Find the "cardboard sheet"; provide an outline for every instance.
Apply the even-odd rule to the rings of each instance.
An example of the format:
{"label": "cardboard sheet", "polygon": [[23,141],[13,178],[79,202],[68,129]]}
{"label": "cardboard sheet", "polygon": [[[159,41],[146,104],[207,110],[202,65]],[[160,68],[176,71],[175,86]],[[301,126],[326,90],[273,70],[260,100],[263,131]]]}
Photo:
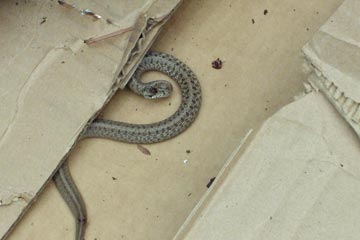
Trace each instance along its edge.
{"label": "cardboard sheet", "polygon": [[305,55],[308,61],[309,66],[315,73],[310,79],[311,83],[325,93],[328,98],[336,108],[353,128],[360,137],[360,64],[360,39],[359,22],[358,17],[360,13],[360,2],[355,0],[346,0],[336,12],[320,29],[303,49]]}
{"label": "cardboard sheet", "polygon": [[358,219],[360,212],[360,187],[359,183],[360,171],[360,145],[357,136],[322,94],[318,92],[314,92],[293,103],[289,104],[267,120],[247,149],[227,175],[222,176],[215,192],[202,206],[199,211],[192,216],[195,219],[178,234],[176,239],[184,239],[188,240],[197,239],[244,239],[295,240],[317,239],[321,240],[344,239],[354,240],[360,237],[360,223]]}
{"label": "cardboard sheet", "polygon": [[359,29],[358,24],[360,6],[358,1],[345,1],[330,19],[320,29],[303,49],[308,65],[310,85],[305,89],[310,93],[283,108],[267,120],[244,153],[234,160],[234,167],[220,177],[206,197],[194,210],[174,239],[285,239],[310,239],[360,239],[360,224],[358,217],[360,212],[359,201],[360,154],[359,129],[359,89],[358,44]]}
{"label": "cardboard sheet", "polygon": [[180,1],[116,1],[110,2],[94,1],[90,4],[85,1],[45,1],[3,1],[0,9],[2,36],[1,42],[2,48],[0,88],[1,107],[0,114],[0,237],[4,238],[11,228],[38,195],[61,161],[71,148],[86,125],[120,86],[124,86],[132,69],[124,66],[131,64],[136,66],[161,26]]}
{"label": "cardboard sheet", "polygon": [[[314,1],[284,1],[280,4],[277,0],[261,1],[205,0],[207,1],[185,1],[170,20],[155,43],[153,49],[170,53],[182,60],[196,73],[202,86],[203,102],[199,117],[187,131],[174,139],[162,143],[145,146],[152,152],[150,156],[142,154],[135,145],[120,143],[97,139],[90,139],[80,142],[71,153],[69,160],[71,170],[87,204],[89,223],[85,238],[94,239],[172,239],[188,215],[206,191],[210,179],[216,176],[230,155],[250,128],[256,129],[270,116],[280,108],[292,101],[293,97],[303,89],[302,82],[307,76],[302,70],[301,48],[342,2],[342,0]],[[71,214],[51,182],[8,239],[72,239],[74,232],[74,222]],[[153,102],[144,100],[126,91],[117,92],[99,117],[135,123],[145,123],[163,119],[176,110],[180,101],[179,92],[177,88],[171,98]],[[217,71],[211,67],[211,62],[218,57],[225,61],[223,68]],[[150,73],[144,76],[146,80],[167,77]],[[264,9],[269,10],[264,16]]]}

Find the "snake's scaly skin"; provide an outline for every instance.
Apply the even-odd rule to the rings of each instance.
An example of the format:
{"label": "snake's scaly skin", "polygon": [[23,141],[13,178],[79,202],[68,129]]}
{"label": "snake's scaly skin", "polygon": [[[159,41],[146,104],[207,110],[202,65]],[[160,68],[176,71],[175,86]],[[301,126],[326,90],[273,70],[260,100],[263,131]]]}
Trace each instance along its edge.
{"label": "snake's scaly skin", "polygon": [[134,124],[119,122],[108,120],[95,120],[86,130],[82,137],[90,137],[105,138],[117,141],[121,141],[131,143],[140,143],[145,144],[159,142],[166,140],[178,135],[190,126],[195,119],[199,111],[201,104],[201,88],[196,76],[189,67],[174,57],[164,53],[152,52],[147,54],[135,72],[132,81],[138,79],[143,72],[153,70],[165,73],[179,84],[182,96],[182,101],[180,106],[174,114],[168,118],[159,122],[148,124]]}
{"label": "snake's scaly skin", "polygon": [[76,235],[75,240],[83,240],[84,238],[86,226],[87,218],[87,213],[85,204],[83,199],[76,185],[71,176],[68,165],[66,160],[64,163],[54,176],[53,179],[57,188],[73,214],[77,222],[76,227]]}
{"label": "snake's scaly skin", "polygon": [[[195,119],[200,109],[201,103],[201,89],[197,78],[190,68],[179,60],[172,56],[164,53],[154,52],[150,52],[144,58],[135,72],[128,85],[135,93],[143,95],[146,98],[152,99],[169,96],[172,90],[172,86],[168,82],[161,80],[154,81],[149,83],[142,83],[140,80],[141,75],[147,71],[159,71],[166,74],[178,83],[180,87],[182,96],[181,104],[176,112],[168,118],[159,122],[148,124],[133,124],[107,120],[94,120],[80,138],[96,137],[131,143],[149,144],[163,141],[176,136],[188,128]],[[56,185],[62,196],[67,203],[77,221],[76,240],[83,240],[86,226],[86,208],[80,193],[72,179],[71,175],[66,162],[65,162],[55,175],[54,178]]]}

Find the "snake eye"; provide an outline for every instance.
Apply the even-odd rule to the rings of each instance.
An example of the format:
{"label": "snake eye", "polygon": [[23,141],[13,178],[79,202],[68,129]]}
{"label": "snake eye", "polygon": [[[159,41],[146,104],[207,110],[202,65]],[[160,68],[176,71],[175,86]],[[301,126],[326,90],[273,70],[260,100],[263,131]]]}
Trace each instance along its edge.
{"label": "snake eye", "polygon": [[155,95],[156,93],[157,95],[158,91],[156,88],[152,87],[149,89],[149,91],[150,93]]}

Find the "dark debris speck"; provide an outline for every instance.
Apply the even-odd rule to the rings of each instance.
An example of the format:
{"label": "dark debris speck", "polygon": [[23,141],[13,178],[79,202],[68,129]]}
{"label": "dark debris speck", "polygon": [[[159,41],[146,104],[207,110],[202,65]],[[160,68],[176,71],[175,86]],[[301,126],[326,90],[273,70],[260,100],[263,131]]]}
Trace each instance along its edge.
{"label": "dark debris speck", "polygon": [[41,23],[40,21],[40,25],[44,24],[46,22],[47,18],[48,17],[43,17]]}
{"label": "dark debris speck", "polygon": [[211,178],[206,186],[207,188],[211,188],[210,187],[216,178],[217,177],[212,177],[214,178]]}
{"label": "dark debris speck", "polygon": [[212,67],[215,69],[221,69],[223,65],[223,61],[218,58],[216,60],[212,61]]}

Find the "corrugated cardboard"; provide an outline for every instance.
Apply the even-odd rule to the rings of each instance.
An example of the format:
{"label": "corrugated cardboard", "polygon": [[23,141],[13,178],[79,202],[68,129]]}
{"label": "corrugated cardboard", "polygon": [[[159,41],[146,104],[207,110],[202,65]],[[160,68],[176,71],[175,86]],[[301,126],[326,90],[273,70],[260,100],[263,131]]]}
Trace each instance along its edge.
{"label": "corrugated cardboard", "polygon": [[174,239],[287,239],[327,239],[360,239],[359,205],[360,147],[358,132],[358,104],[356,100],[359,96],[358,86],[360,74],[355,60],[358,54],[357,36],[360,32],[357,26],[360,6],[358,1],[347,0],[320,29],[303,49],[307,61],[311,86],[307,86],[307,94],[283,108],[268,119],[245,151],[241,152],[233,160],[234,167],[220,177],[206,197],[194,210]]}
{"label": "corrugated cardboard", "polygon": [[275,239],[279,240],[297,239],[301,240],[308,239],[358,239],[360,234],[358,216],[360,212],[360,208],[357,203],[360,199],[359,170],[360,146],[357,136],[321,93],[312,93],[283,108],[268,120],[264,124],[242,156],[236,160],[235,165],[227,176],[223,175],[216,190],[192,216],[193,220],[179,232],[176,239]]}
{"label": "corrugated cardboard", "polygon": [[[207,0],[205,1],[185,1],[170,20],[155,43],[153,49],[163,51],[174,55],[186,63],[197,75],[202,86],[203,102],[199,117],[185,133],[171,140],[162,143],[144,146],[152,152],[150,156],[142,154],[134,145],[96,139],[90,139],[80,142],[71,153],[69,160],[71,170],[86,202],[89,218],[86,239],[171,239],[194,207],[206,191],[210,179],[217,175],[232,151],[238,146],[240,141],[250,128],[256,129],[270,116],[280,108],[292,101],[294,95],[303,90],[302,82],[308,76],[302,72],[302,63],[301,48],[342,2],[342,0],[316,1],[284,1],[280,4],[277,0],[265,1],[229,1]],[[71,214],[51,182],[8,239],[72,239],[74,235],[74,221]],[[100,117],[135,123],[146,123],[163,119],[176,110],[180,100],[178,89],[176,88],[172,98],[153,102],[142,99],[127,91],[118,92],[109,103]],[[218,70],[212,68],[210,63],[218,57],[225,61],[223,68]],[[149,73],[144,76],[145,80],[166,79],[166,76]],[[264,9],[269,10],[264,16]]]}
{"label": "corrugated cardboard", "polygon": [[144,52],[149,46],[160,27],[180,1],[144,1],[135,2],[123,1],[104,2],[100,1],[75,1],[71,2],[59,1],[3,1],[0,9],[2,37],[1,43],[2,47],[0,90],[1,103],[0,116],[0,236],[4,236],[34,200],[74,144],[82,130],[120,86],[124,87],[130,72],[134,70],[128,64],[136,65]]}
{"label": "corrugated cardboard", "polygon": [[360,1],[346,0],[336,12],[320,29],[303,49],[308,62],[309,68],[313,70],[315,74],[310,78],[311,83],[325,93],[329,100],[360,137],[360,67],[358,63],[360,60],[360,36],[358,16],[360,12]]}

